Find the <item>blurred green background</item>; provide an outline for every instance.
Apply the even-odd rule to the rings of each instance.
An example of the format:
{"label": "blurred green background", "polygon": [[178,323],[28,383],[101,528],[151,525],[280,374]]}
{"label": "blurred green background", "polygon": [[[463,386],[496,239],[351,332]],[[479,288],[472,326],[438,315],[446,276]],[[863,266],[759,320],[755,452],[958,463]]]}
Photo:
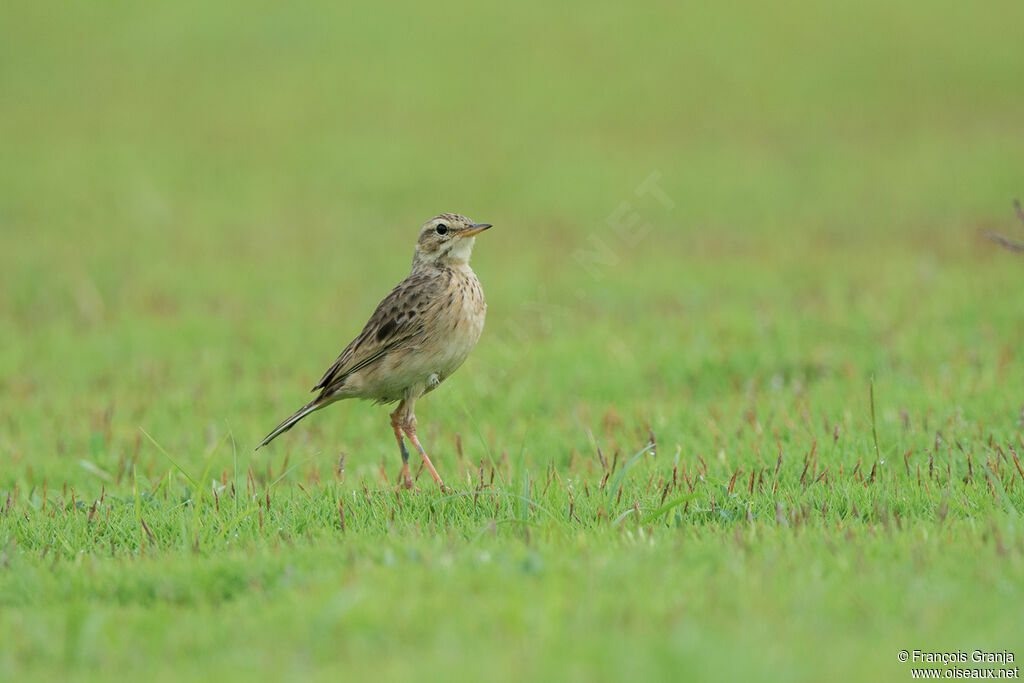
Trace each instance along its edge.
{"label": "blurred green background", "polygon": [[[1024,13],[1019,3],[737,3],[713,9],[685,3],[493,5],[383,3],[372,10],[329,4],[107,3],[8,3],[0,27],[0,231],[0,318],[9,338],[0,351],[7,434],[0,446],[20,464],[53,447],[52,429],[67,448],[83,445],[94,412],[110,411],[127,434],[146,424],[174,444],[191,445],[203,429],[230,421],[241,443],[252,443],[295,406],[389,288],[406,274],[417,226],[440,211],[457,211],[499,227],[479,242],[475,262],[491,303],[487,335],[455,391],[508,416],[527,406],[575,416],[578,402],[649,414],[648,397],[680,400],[731,377],[738,382],[853,367],[862,379],[882,366],[934,367],[988,333],[996,353],[1020,340],[1019,263],[976,237],[978,226],[1015,230],[1010,201],[1024,185],[1024,55],[1013,35]],[[608,225],[624,201],[652,230],[643,240],[626,245]],[[633,191],[654,173],[675,209]],[[600,253],[595,238],[618,253],[587,269],[574,253]]]}
{"label": "blurred green background", "polygon": [[[207,454],[228,433],[238,443],[239,467],[280,468],[286,453],[328,473],[344,449],[352,482],[398,465],[385,409],[349,402],[318,414],[254,457],[250,447],[307,398],[306,392],[409,266],[417,228],[436,213],[454,211],[497,226],[478,240],[473,263],[491,304],[485,336],[465,367],[418,407],[421,431],[442,473],[458,482],[479,458],[526,452],[527,467],[563,466],[598,442],[628,457],[654,430],[665,453],[720,462],[787,445],[800,457],[817,438],[849,434],[828,456],[850,467],[871,443],[867,387],[875,377],[879,436],[896,453],[929,447],[937,431],[964,444],[1020,439],[1024,378],[1023,261],[979,237],[981,227],[1024,238],[1010,202],[1024,193],[1024,2],[936,2],[534,3],[198,3],[72,2],[59,5],[14,0],[0,8],[0,488],[68,485],[95,496],[105,482],[80,461],[111,474],[132,462],[154,480],[167,462],[139,433],[142,427],[183,465],[201,472]],[[624,239],[612,226],[621,217],[637,221],[635,239]],[[469,450],[465,460],[453,456],[456,432]],[[649,180],[665,195],[637,192]]]}

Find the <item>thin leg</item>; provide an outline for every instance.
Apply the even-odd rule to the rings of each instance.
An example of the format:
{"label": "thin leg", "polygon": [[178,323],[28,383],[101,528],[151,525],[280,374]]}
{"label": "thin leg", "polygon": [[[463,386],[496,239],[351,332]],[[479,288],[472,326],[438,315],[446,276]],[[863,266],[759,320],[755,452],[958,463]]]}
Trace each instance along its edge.
{"label": "thin leg", "polygon": [[409,454],[403,439],[402,428],[402,418],[400,414],[405,408],[404,400],[393,413],[390,414],[392,427],[400,449],[403,464],[401,473],[402,481],[401,486],[409,490],[413,489],[413,482],[408,464]]}
{"label": "thin leg", "polygon": [[446,490],[444,483],[440,476],[437,472],[419,441],[416,434],[416,420],[414,415],[410,413],[402,427],[405,433],[413,444],[421,456],[424,463],[434,480],[442,490]]}

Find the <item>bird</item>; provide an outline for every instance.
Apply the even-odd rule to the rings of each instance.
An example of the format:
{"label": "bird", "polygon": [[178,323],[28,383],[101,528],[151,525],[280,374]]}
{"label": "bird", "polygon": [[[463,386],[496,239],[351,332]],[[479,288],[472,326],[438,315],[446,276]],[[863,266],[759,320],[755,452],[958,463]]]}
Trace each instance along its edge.
{"label": "bird", "polygon": [[435,389],[460,367],[476,345],[483,331],[487,306],[482,287],[469,263],[476,236],[493,226],[488,223],[478,223],[456,213],[442,213],[423,224],[419,231],[410,273],[381,301],[360,333],[341,353],[312,390],[319,393],[315,398],[279,424],[255,449],[262,448],[310,414],[340,400],[352,398],[367,399],[379,404],[399,404],[389,415],[402,460],[401,482],[397,488],[413,489],[405,437],[412,443],[435,482],[444,491],[445,485],[417,437],[414,409],[417,400]]}

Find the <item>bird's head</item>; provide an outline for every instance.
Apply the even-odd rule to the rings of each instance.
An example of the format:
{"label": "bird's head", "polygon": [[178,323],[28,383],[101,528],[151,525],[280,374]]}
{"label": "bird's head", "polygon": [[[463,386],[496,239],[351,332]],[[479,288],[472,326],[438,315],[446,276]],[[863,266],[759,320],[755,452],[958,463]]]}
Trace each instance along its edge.
{"label": "bird's head", "polygon": [[444,213],[426,222],[421,229],[417,243],[414,264],[459,265],[468,263],[476,236],[492,226],[485,223],[475,223],[462,215],[450,213]]}

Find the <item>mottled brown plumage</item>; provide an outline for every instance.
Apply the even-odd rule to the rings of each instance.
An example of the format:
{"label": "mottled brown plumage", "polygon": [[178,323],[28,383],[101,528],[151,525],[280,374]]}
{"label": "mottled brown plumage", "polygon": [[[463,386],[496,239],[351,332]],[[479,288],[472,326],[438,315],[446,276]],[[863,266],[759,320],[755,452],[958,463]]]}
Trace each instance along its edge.
{"label": "mottled brown plumage", "polygon": [[410,439],[437,483],[444,485],[416,436],[415,400],[438,386],[462,364],[479,339],[484,324],[486,305],[482,289],[468,262],[476,235],[492,226],[475,223],[458,214],[444,213],[430,220],[421,228],[410,274],[379,305],[362,331],[345,349],[312,390],[320,392],[316,398],[283,422],[264,439],[257,448],[264,446],[309,414],[341,399],[362,398],[381,403],[400,402],[391,416],[392,425],[403,459],[402,484],[409,489],[412,483],[403,435]]}

